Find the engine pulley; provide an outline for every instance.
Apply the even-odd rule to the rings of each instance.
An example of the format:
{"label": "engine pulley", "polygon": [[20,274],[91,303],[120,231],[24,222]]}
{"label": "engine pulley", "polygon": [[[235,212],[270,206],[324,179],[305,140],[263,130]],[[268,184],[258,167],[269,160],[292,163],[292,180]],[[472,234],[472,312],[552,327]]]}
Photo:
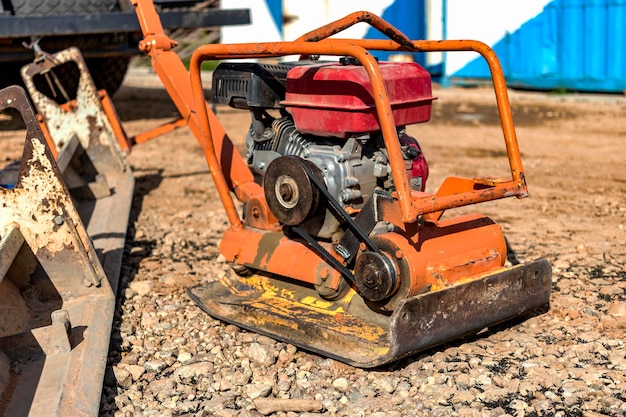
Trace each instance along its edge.
{"label": "engine pulley", "polygon": [[323,176],[321,172],[314,164],[296,156],[290,155],[279,157],[272,161],[266,171],[264,178],[264,192],[269,207],[272,212],[281,223],[290,226],[300,225],[313,217],[316,213],[319,206],[320,194],[319,190],[311,181],[303,165],[306,164],[323,183]]}
{"label": "engine pulley", "polygon": [[354,271],[357,286],[360,294],[366,299],[375,302],[381,301],[389,297],[394,294],[398,287],[398,277],[397,272],[390,260],[384,253],[380,252],[366,251],[357,258]]}

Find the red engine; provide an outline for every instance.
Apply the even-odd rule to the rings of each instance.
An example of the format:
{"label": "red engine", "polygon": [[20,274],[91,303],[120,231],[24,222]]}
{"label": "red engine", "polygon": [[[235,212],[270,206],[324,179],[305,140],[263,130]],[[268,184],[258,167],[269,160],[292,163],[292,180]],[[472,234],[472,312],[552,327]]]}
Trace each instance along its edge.
{"label": "red engine", "polygon": [[[345,63],[354,60],[344,59],[343,63],[329,63],[307,66],[298,66],[288,72],[287,77],[285,99],[282,103],[293,118],[296,126],[301,133],[323,136],[346,138],[351,136],[380,130],[370,80],[363,66]],[[393,115],[397,126],[403,126],[428,121],[430,117],[432,98],[430,76],[428,72],[416,63],[402,63],[382,62],[380,68],[392,108]]]}
{"label": "red engine", "polygon": [[[336,241],[343,235],[341,224],[327,209],[329,204],[309,190],[307,175],[294,168],[293,157],[301,158],[323,182],[328,194],[345,209],[360,210],[376,190],[390,192],[395,190],[372,93],[371,83],[364,67],[351,58],[343,58],[338,62],[301,61],[275,65],[252,63],[221,63],[213,74],[213,102],[250,111],[252,121],[247,140],[247,162],[258,180],[263,183],[268,204],[278,219],[287,224],[294,223],[305,227],[311,235]],[[380,68],[389,98],[412,189],[423,191],[428,174],[428,166],[417,141],[405,133],[405,125],[429,121],[432,100],[430,74],[416,63],[382,62]]]}

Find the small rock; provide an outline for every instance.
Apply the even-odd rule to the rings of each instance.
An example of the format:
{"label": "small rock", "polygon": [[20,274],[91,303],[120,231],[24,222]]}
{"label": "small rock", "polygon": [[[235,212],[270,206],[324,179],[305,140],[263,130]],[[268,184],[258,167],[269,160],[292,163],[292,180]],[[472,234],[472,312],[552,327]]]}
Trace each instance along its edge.
{"label": "small rock", "polygon": [[192,284],[192,280],[188,277],[183,275],[175,274],[165,274],[159,277],[159,282],[167,286],[187,287]]}
{"label": "small rock", "polygon": [[132,384],[132,377],[130,373],[130,372],[125,369],[118,366],[113,366],[113,372],[115,376],[118,385],[122,387],[127,388]]}
{"label": "small rock", "polygon": [[[133,381],[135,381],[139,380],[146,370],[143,366],[135,365],[129,365],[125,364],[124,363],[123,368],[129,372],[131,376]],[[118,366],[122,367],[122,363]]]}
{"label": "small rock", "polygon": [[182,351],[181,353],[180,351],[177,357],[177,361],[183,364],[187,364],[188,362],[192,360],[193,356],[190,352]]}
{"label": "small rock", "polygon": [[334,388],[341,392],[348,392],[350,388],[350,384],[348,380],[343,377],[341,377],[334,380],[333,380],[332,384]]}
{"label": "small rock", "polygon": [[158,360],[154,360],[146,361],[144,364],[144,369],[148,372],[158,373],[165,369],[167,365],[164,361],[160,360],[156,359]]}
{"label": "small rock", "polygon": [[377,381],[377,386],[383,391],[389,394],[392,394],[395,390],[397,386],[397,380],[392,378],[387,377],[383,377]]}
{"label": "small rock", "polygon": [[251,373],[248,369],[248,372],[235,371],[227,375],[226,379],[234,385],[237,386],[241,386],[245,385],[250,381]]}
{"label": "small rock", "polygon": [[620,302],[615,302],[609,305],[609,307],[607,311],[607,314],[612,316],[615,317],[626,317],[626,301],[618,301]]}
{"label": "small rock", "polygon": [[128,300],[129,299],[131,299],[137,295],[139,294],[134,290],[131,288],[127,288],[125,289],[124,290],[124,298]]}
{"label": "small rock", "polygon": [[198,410],[199,406],[199,402],[195,401],[182,401],[177,404],[177,410],[183,413],[194,413]]}
{"label": "small rock", "polygon": [[474,401],[476,397],[475,396],[471,391],[467,390],[463,390],[458,392],[454,394],[451,400],[452,404],[469,404],[473,401]]}
{"label": "small rock", "polygon": [[182,366],[175,371],[174,374],[177,377],[181,379],[193,378],[197,378],[201,376],[212,375],[214,372],[214,364],[211,362],[198,362],[191,364]]}
{"label": "small rock", "polygon": [[160,321],[159,317],[150,314],[146,312],[142,314],[141,321],[141,327],[144,329],[148,329],[152,330]]}
{"label": "small rock", "polygon": [[141,281],[134,281],[129,284],[129,287],[139,295],[146,295],[151,294],[154,288],[154,282],[150,280],[145,280]]}
{"label": "small rock", "polygon": [[276,358],[273,353],[273,349],[269,346],[262,345],[258,343],[251,343],[247,350],[247,356],[249,360],[259,366],[264,367],[271,366],[276,362]]}
{"label": "small rock", "polygon": [[472,408],[459,408],[457,412],[458,413],[458,417],[481,417],[481,412]]}
{"label": "small rock", "polygon": [[152,393],[160,402],[164,401],[169,398],[174,394],[176,387],[176,383],[173,379],[169,378],[163,378],[165,379],[155,380],[149,383],[147,387],[148,392]]}
{"label": "small rock", "polygon": [[457,386],[459,390],[465,390],[469,388],[472,384],[472,382],[469,375],[463,373],[457,376],[455,381]]}
{"label": "small rock", "polygon": [[250,384],[245,386],[244,389],[248,397],[253,400],[257,398],[263,397],[267,397],[272,391],[272,385],[268,384],[264,384]]}

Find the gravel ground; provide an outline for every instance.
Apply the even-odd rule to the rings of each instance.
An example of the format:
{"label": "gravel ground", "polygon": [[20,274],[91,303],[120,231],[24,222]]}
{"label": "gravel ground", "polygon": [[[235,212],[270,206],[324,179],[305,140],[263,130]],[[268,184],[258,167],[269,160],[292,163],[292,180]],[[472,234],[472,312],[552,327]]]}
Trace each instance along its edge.
{"label": "gravel ground", "polygon": [[[554,265],[553,294],[549,313],[497,326],[470,338],[445,345],[376,370],[361,370],[302,350],[295,347],[212,319],[191,301],[184,291],[191,285],[220,277],[227,269],[216,247],[227,223],[198,146],[186,128],[137,147],[130,157],[137,183],[101,407],[101,416],[279,416],[283,417],[344,416],[580,416],[626,416],[626,364],[624,338],[626,326],[626,258],[625,254],[626,184],[622,142],[626,137],[626,101],[621,97],[599,100],[559,100],[537,93],[511,94],[524,158],[529,173],[531,199],[490,203],[476,208],[501,222],[521,262],[545,256]],[[460,125],[446,112],[454,110],[476,115],[486,94],[481,91],[442,91],[434,113],[446,122],[434,121],[417,131],[431,165],[431,183],[434,188],[442,177],[493,157],[483,152],[499,133],[489,121]],[[133,79],[132,74],[114,100],[127,130],[132,134],[163,122],[176,113],[157,84],[146,85],[146,74]],[[217,111],[228,131],[246,132],[248,119],[226,109]],[[452,134],[459,138],[459,147],[439,142]],[[445,108],[444,98],[453,104]]]}

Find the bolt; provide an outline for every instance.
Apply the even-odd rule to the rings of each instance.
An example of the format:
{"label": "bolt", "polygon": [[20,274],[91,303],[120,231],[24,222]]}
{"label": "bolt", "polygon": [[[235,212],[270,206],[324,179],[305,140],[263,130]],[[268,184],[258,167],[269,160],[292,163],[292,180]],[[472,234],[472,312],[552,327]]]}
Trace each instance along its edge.
{"label": "bolt", "polygon": [[82,283],[84,286],[88,288],[92,286],[93,285],[92,282],[85,278]]}
{"label": "bolt", "polygon": [[255,206],[252,210],[252,215],[255,219],[259,219],[260,217],[260,210],[256,207]]}
{"label": "bolt", "polygon": [[54,222],[55,224],[60,226],[61,225],[64,223],[64,220],[62,216],[58,215],[56,217],[55,215]]}
{"label": "bolt", "polygon": [[329,277],[330,273],[329,269],[323,266],[319,273],[319,276],[322,281],[326,281]]}
{"label": "bolt", "polygon": [[363,282],[365,286],[371,289],[375,289],[381,284],[382,280],[382,273],[377,269],[375,265],[370,264],[364,267],[363,274]]}
{"label": "bolt", "polygon": [[69,314],[67,310],[56,310],[51,313],[51,321],[53,325],[60,325],[64,326],[68,335],[71,331],[71,326]]}
{"label": "bolt", "polygon": [[400,260],[401,259],[404,257],[404,254],[402,250],[397,250],[395,253],[395,257]]}
{"label": "bolt", "polygon": [[288,202],[292,200],[293,198],[294,192],[293,188],[290,184],[284,183],[280,185],[279,190],[280,195],[283,200],[284,201]]}

